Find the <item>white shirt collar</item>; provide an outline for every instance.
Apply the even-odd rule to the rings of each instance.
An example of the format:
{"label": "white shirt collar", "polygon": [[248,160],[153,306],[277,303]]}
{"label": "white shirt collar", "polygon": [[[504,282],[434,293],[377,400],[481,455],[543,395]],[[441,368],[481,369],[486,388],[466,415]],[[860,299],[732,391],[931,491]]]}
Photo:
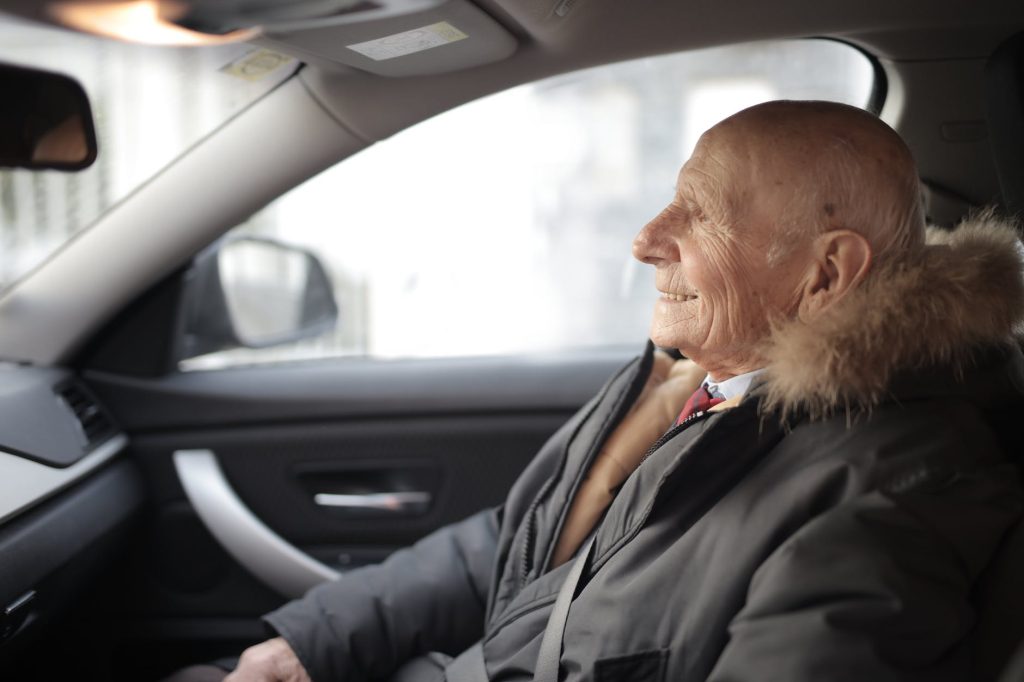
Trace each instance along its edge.
{"label": "white shirt collar", "polygon": [[727,400],[745,394],[756,377],[766,370],[764,368],[745,373],[720,382],[715,382],[708,373],[703,383],[713,395],[721,394]]}

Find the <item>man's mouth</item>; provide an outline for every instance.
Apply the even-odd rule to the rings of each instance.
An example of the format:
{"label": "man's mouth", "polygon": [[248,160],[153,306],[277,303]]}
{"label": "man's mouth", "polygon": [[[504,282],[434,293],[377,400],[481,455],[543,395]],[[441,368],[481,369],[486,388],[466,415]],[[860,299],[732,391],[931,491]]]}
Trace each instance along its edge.
{"label": "man's mouth", "polygon": [[661,291],[662,297],[668,300],[680,302],[684,302],[696,300],[699,296],[691,294],[680,294]]}

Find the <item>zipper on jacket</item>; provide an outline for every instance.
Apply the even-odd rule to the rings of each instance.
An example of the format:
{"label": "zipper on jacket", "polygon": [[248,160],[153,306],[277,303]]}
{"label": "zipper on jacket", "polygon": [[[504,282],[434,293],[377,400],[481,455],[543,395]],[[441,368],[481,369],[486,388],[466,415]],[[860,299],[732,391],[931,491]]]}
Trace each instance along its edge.
{"label": "zipper on jacket", "polygon": [[[520,577],[518,582],[521,590],[527,583],[530,558],[535,540],[535,518],[537,509],[564,472],[568,456],[568,451],[578,432],[590,417],[607,394],[609,386],[613,383],[614,379],[603,388],[591,410],[581,422],[573,434],[567,439],[558,471],[546,481],[535,496],[527,510],[525,517],[526,527],[524,533],[523,550],[520,556],[519,567]],[[628,365],[619,372],[625,371]]]}
{"label": "zipper on jacket", "polygon": [[548,479],[538,495],[536,496],[528,509],[526,519],[526,526],[523,545],[524,549],[520,558],[520,573],[519,588],[521,589],[526,585],[529,566],[529,560],[532,550],[534,542],[535,527],[535,515],[541,501],[548,493],[552,482],[556,479],[553,477]]}
{"label": "zipper on jacket", "polygon": [[[604,563],[607,556],[634,539],[645,525],[657,499],[657,493],[629,531],[622,537],[600,557],[595,555],[589,570],[590,574],[595,573]],[[681,423],[673,426],[650,447],[641,460],[641,464],[663,445],[694,423],[710,416],[710,412],[700,412],[690,416]],[[674,466],[671,471],[667,472],[657,483],[658,493],[668,477],[675,473],[676,469]],[[685,528],[681,528],[681,534],[687,530],[696,521],[692,521]]]}
{"label": "zipper on jacket", "polygon": [[[621,394],[620,403],[613,407],[614,411],[605,427],[592,444],[584,460],[580,474],[569,492],[570,500],[597,453],[617,425],[621,422],[641,391],[649,376],[653,365],[653,349],[636,360],[639,366],[637,375]],[[578,432],[566,441],[562,466],[556,475],[551,477],[530,505],[527,513],[522,554],[520,558],[520,573],[519,588],[522,589],[528,583],[529,563],[535,540],[535,519],[536,511],[542,500],[546,498],[557,480],[564,474],[568,458],[568,451]],[[631,367],[631,362],[605,385],[594,405],[595,410],[607,396],[616,379]],[[543,572],[549,562],[554,543],[553,541],[541,561],[543,565],[538,573]],[[580,423],[580,428],[593,416],[593,411]],[[560,531],[563,519],[560,515],[557,530]]]}
{"label": "zipper on jacket", "polygon": [[[681,423],[673,426],[650,447],[641,460],[641,464],[662,446],[670,440],[690,426],[711,416],[711,411],[695,412]],[[621,546],[631,541],[645,524],[653,508],[654,499],[628,533],[618,540],[614,546]],[[590,571],[596,570],[599,559],[603,559],[603,557],[596,557]],[[657,483],[659,491],[662,484],[667,476]]]}
{"label": "zipper on jacket", "polygon": [[[557,477],[552,477],[533,501],[528,511],[526,519],[527,526],[524,536],[524,550],[521,555],[519,586],[521,590],[528,582],[529,559],[532,552],[535,539],[535,513],[541,502],[547,495]],[[641,464],[659,448],[676,435],[695,423],[704,419],[711,415],[710,411],[701,411],[691,415],[681,423],[673,426],[650,447],[641,460]],[[616,414],[604,432],[594,443],[584,462],[584,467],[588,467],[591,461],[607,439],[610,434],[624,418],[625,414]],[[569,501],[578,488],[578,484],[570,490]],[[544,561],[550,561],[549,552],[544,556]],[[631,400],[628,406],[632,406]]]}
{"label": "zipper on jacket", "polygon": [[674,425],[659,438],[647,451],[641,459],[641,464],[663,445],[691,425],[708,417],[711,415],[710,411],[704,411],[700,412],[696,412],[685,419],[682,423]]}

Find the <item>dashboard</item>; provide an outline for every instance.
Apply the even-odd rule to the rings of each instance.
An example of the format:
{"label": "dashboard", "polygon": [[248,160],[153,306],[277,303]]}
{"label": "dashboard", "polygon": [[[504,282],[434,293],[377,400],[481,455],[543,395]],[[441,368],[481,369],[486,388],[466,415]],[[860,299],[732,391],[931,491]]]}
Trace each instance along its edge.
{"label": "dashboard", "polygon": [[0,366],[0,662],[19,651],[42,631],[42,626],[60,613],[118,554],[145,496],[140,474],[129,460],[121,456],[129,441],[92,394],[70,371],[10,364]]}

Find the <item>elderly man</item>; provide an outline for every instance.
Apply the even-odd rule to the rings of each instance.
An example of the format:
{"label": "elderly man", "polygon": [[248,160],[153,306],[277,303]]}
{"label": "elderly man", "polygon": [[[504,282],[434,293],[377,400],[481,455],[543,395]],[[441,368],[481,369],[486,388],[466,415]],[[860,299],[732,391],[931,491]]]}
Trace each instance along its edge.
{"label": "elderly man", "polygon": [[358,680],[383,678],[471,680],[673,680],[970,679],[971,587],[1023,507],[1016,472],[1006,460],[989,413],[1020,397],[1022,358],[1011,338],[1024,306],[1024,285],[1015,232],[987,215],[947,232],[925,232],[915,167],[907,148],[893,131],[865,111],[830,103],[774,102],[745,110],[707,131],[679,175],[675,198],[635,239],[634,255],[656,268],[659,292],[650,335],[657,346],[679,349],[688,359],[676,362],[650,345],[549,441],[513,487],[503,507],[441,530],[376,567],[355,570],[266,616],[278,637],[248,650],[229,680]]}

